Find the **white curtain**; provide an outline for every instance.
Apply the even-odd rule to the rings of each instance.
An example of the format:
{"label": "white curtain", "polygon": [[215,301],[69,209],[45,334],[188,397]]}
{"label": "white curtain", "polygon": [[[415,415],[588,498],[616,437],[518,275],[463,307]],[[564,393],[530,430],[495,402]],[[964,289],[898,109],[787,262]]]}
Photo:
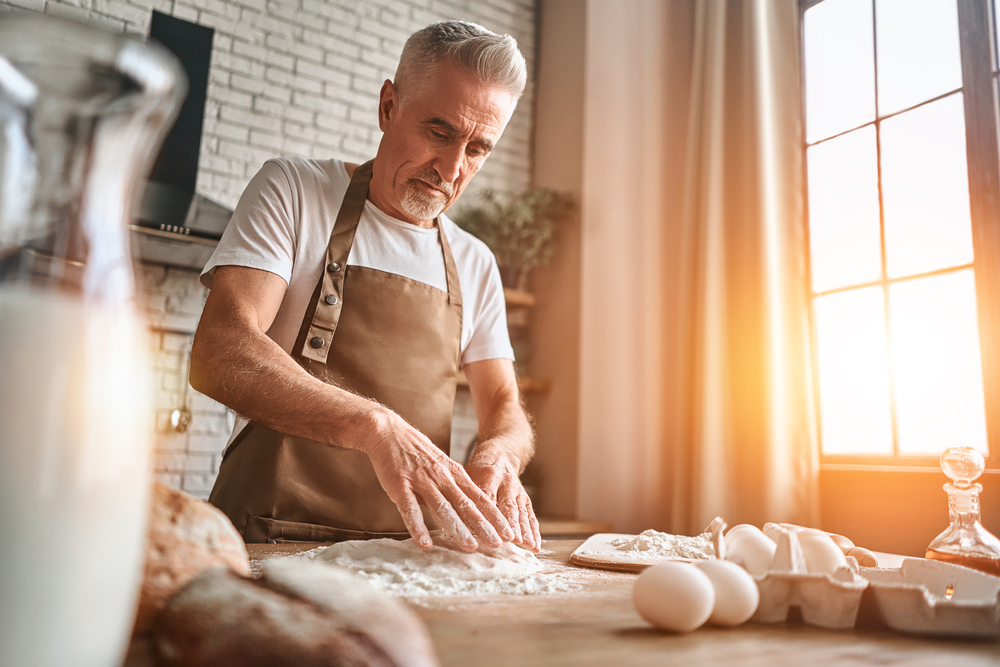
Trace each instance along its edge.
{"label": "white curtain", "polygon": [[717,514],[731,523],[777,521],[818,524],[818,468],[808,351],[808,310],[802,218],[802,163],[798,9],[796,0],[630,0],[612,3],[594,1],[589,6],[583,218],[583,271],[579,515],[612,521],[620,531],[656,527],[682,533],[698,532]]}

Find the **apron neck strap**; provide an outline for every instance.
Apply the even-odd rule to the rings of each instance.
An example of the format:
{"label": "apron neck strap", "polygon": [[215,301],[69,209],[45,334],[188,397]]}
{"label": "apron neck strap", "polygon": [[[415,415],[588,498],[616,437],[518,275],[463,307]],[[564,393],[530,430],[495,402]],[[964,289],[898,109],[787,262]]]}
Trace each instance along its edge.
{"label": "apron neck strap", "polygon": [[296,356],[307,363],[311,361],[325,365],[342,309],[344,280],[348,258],[365,204],[372,175],[373,161],[368,161],[357,168],[352,176],[336,219],[327,248],[324,267],[305,314],[295,346]]}
{"label": "apron neck strap", "polygon": [[439,216],[435,221],[437,227],[445,263],[447,283],[450,304],[458,306],[462,306],[462,300],[461,291],[457,268],[450,246],[448,239],[442,224],[442,220]]}
{"label": "apron neck strap", "polygon": [[346,267],[347,259],[351,249],[356,231],[366,202],[372,175],[373,159],[357,167],[352,176],[339,211],[328,246],[327,262],[338,262],[342,267]]}

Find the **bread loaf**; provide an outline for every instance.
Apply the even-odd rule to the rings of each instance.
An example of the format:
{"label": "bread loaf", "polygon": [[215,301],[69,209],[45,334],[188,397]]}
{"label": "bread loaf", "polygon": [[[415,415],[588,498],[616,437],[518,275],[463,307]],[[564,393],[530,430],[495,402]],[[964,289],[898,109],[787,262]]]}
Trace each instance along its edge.
{"label": "bread loaf", "polygon": [[424,625],[403,604],[374,590],[368,583],[347,572],[322,564],[288,560],[266,563],[262,579],[250,580],[219,567],[203,573],[170,600],[158,618],[153,638],[158,663],[164,667],[265,667],[330,667],[337,666],[436,667],[438,663]]}
{"label": "bread loaf", "polygon": [[223,565],[242,575],[249,575],[250,571],[247,553],[242,539],[226,515],[208,503],[154,482],[151,498],[145,571],[134,633],[140,634],[148,631],[168,598],[206,569],[214,565]]}

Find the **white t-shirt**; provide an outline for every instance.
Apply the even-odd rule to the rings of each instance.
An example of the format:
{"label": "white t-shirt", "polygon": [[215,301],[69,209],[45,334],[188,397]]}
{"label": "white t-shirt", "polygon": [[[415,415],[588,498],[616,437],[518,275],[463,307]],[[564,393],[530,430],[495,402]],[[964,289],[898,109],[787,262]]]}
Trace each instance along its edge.
{"label": "white t-shirt", "polygon": [[[266,334],[290,354],[323,267],[330,236],[350,179],[342,160],[312,160],[301,158],[280,158],[268,160],[247,186],[221,239],[200,277],[209,289],[217,266],[236,265],[269,271],[281,277],[288,286],[279,309]],[[504,295],[495,258],[487,246],[442,214],[440,224],[449,241],[459,277],[463,302],[462,309],[461,365],[488,359],[514,359],[507,328]],[[447,291],[446,271],[437,229],[425,229],[390,217],[368,201],[362,214],[347,263],[400,275]]]}

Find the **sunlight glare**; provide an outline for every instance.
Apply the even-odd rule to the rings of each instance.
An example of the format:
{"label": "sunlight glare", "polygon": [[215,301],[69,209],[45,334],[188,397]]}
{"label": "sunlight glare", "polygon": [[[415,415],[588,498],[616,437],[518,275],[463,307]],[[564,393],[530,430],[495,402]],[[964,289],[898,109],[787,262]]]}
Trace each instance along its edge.
{"label": "sunlight glare", "polygon": [[887,273],[891,279],[972,263],[973,257],[965,129],[962,94],[957,94],[886,120],[882,124],[881,146],[883,198],[886,245]]}
{"label": "sunlight glare", "polygon": [[811,147],[807,150],[812,289],[817,292],[878,280],[881,276],[881,248],[878,193],[877,154],[875,127],[869,126]]}
{"label": "sunlight glare", "polygon": [[892,442],[883,291],[881,287],[869,287],[815,298],[822,448],[824,454],[892,454]]}
{"label": "sunlight glare", "polygon": [[899,111],[962,87],[962,77],[959,44],[958,12],[955,0],[876,0],[875,13],[878,65],[878,112],[881,117]]}
{"label": "sunlight glare", "polygon": [[972,269],[949,274],[898,283],[890,287],[890,312],[891,344],[896,392],[898,436],[901,453],[939,454],[944,448],[954,445],[970,446],[987,453],[987,442],[982,375],[974,276]]}
{"label": "sunlight glare", "polygon": [[872,121],[875,117],[874,41],[873,37],[871,0],[826,0],[805,11],[803,28],[806,93],[807,140],[811,143]]}

